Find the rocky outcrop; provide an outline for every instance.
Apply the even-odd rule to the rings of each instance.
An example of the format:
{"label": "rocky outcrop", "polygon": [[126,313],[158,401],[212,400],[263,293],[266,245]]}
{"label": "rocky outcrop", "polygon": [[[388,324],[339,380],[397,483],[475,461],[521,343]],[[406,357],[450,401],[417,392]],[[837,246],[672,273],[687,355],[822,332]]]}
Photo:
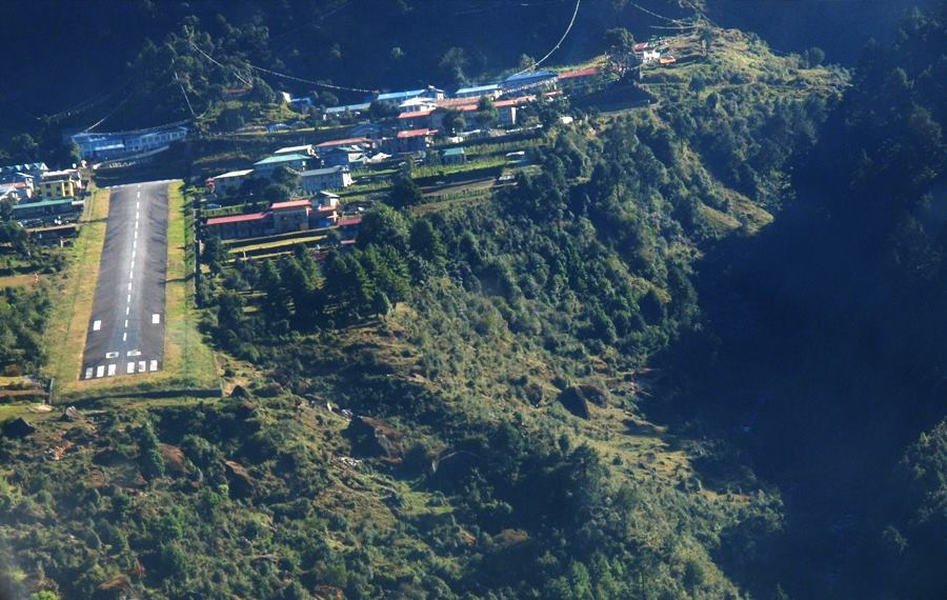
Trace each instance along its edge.
{"label": "rocky outcrop", "polygon": [[183,452],[180,448],[172,445],[162,443],[160,446],[160,452],[164,461],[168,474],[178,476],[188,476],[187,461]]}
{"label": "rocky outcrop", "polygon": [[37,430],[31,424],[21,417],[4,421],[0,428],[3,436],[12,439],[22,439],[32,434]]}
{"label": "rocky outcrop", "polygon": [[589,408],[590,403],[603,408],[608,405],[608,392],[603,388],[598,385],[587,383],[570,386],[562,391],[559,396],[559,400],[569,412],[583,419],[589,419],[591,415]]}
{"label": "rocky outcrop", "polygon": [[255,482],[245,467],[234,461],[224,459],[223,463],[231,494],[235,498],[246,498],[251,496],[255,493],[256,486]]}
{"label": "rocky outcrop", "polygon": [[590,414],[588,402],[575,385],[562,391],[559,395],[559,400],[563,407],[575,416],[585,419],[590,419]]}
{"label": "rocky outcrop", "polygon": [[352,442],[353,450],[362,455],[380,457],[391,462],[401,462],[404,453],[400,433],[381,420],[363,416],[359,416],[352,419],[346,432]]}

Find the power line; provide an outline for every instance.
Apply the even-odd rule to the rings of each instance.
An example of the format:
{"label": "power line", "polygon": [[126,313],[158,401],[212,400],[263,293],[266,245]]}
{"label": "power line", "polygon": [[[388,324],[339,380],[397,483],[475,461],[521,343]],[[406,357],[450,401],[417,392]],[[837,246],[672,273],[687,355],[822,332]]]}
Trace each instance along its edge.
{"label": "power line", "polygon": [[536,69],[540,65],[544,62],[558,49],[569,34],[575,22],[581,4],[581,0],[577,0],[573,14],[567,28],[555,46],[543,57],[528,67],[516,73],[510,77],[515,77]]}
{"label": "power line", "polygon": [[278,72],[248,63],[249,67],[258,71],[286,79],[336,90],[373,94],[379,91],[332,84],[310,80]]}
{"label": "power line", "polygon": [[174,73],[174,79],[178,84],[181,90],[185,100],[190,113],[192,117],[196,117],[192,106],[185,89],[183,84],[180,80],[176,71]]}
{"label": "power line", "polygon": [[[216,65],[223,69],[228,69],[227,67],[216,60],[210,55],[204,51],[191,40],[188,40],[189,44],[201,54]],[[231,70],[236,78],[246,85],[252,88],[252,82],[246,79],[238,73],[236,69],[229,66],[229,70]]]}
{"label": "power line", "polygon": [[90,132],[112,116],[132,97],[133,93],[134,92],[130,92],[117,106],[104,117],[95,123],[91,126],[84,129],[83,132]]}

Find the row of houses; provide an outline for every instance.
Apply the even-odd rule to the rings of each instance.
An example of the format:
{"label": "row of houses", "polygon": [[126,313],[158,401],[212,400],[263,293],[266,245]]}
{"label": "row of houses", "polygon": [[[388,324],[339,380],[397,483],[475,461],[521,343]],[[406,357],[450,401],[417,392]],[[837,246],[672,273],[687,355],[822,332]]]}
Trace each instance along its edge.
{"label": "row of houses", "polygon": [[314,195],[311,199],[301,198],[272,204],[267,211],[246,214],[211,218],[207,220],[204,229],[206,236],[224,239],[242,239],[321,229],[336,228],[341,232],[344,238],[353,239],[362,220],[358,217],[341,218],[339,214],[339,196],[323,191]]}
{"label": "row of houses", "polygon": [[85,189],[85,184],[78,169],[50,170],[44,162],[0,166],[0,200],[9,200],[12,204],[13,219],[32,226],[37,221],[76,218],[81,214],[84,204],[81,198]]}
{"label": "row of houses", "polygon": [[[443,106],[442,100],[466,100],[476,102],[482,97],[487,97],[493,100],[510,99],[551,91],[561,88],[566,89],[588,84],[600,74],[598,67],[588,67],[582,69],[560,72],[544,70],[536,70],[515,74],[497,82],[461,87],[450,96],[442,90],[430,86],[420,89],[383,93],[366,98],[363,102],[327,108],[324,114],[324,118],[358,117],[370,109],[372,102],[388,102],[397,104],[402,112],[416,112],[424,110],[426,105]],[[501,114],[501,124],[515,125],[515,111],[507,111],[506,115]],[[460,105],[466,106],[469,102]]]}

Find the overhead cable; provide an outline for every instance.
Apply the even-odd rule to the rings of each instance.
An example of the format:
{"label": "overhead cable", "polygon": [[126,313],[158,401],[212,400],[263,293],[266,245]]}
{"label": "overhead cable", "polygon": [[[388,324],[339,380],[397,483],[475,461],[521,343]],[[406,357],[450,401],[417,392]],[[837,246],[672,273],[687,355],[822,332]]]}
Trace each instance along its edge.
{"label": "overhead cable", "polygon": [[575,22],[581,4],[581,0],[577,0],[574,11],[567,28],[555,46],[543,57],[528,67],[514,74],[510,77],[515,77],[536,69],[540,65],[544,62],[558,49],[569,34]]}

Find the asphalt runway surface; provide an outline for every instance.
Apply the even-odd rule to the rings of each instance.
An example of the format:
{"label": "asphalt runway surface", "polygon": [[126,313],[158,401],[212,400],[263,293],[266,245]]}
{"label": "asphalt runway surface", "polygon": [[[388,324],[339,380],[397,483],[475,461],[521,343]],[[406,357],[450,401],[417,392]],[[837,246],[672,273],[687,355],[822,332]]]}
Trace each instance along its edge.
{"label": "asphalt runway surface", "polygon": [[83,380],[132,375],[160,370],[163,364],[165,325],[165,291],[167,268],[168,186],[165,181],[121,186],[112,189],[105,239],[80,376]]}

